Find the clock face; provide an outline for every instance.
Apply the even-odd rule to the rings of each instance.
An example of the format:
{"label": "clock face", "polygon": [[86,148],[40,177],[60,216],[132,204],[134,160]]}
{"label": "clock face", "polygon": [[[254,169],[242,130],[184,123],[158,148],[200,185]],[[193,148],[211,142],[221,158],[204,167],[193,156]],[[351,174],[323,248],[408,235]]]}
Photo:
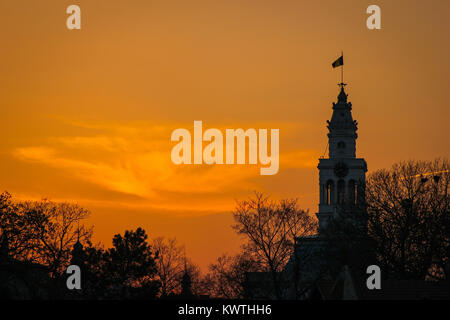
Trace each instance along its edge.
{"label": "clock face", "polygon": [[349,170],[347,166],[344,162],[340,162],[336,164],[334,168],[334,172],[337,177],[342,178],[346,176],[347,176]]}

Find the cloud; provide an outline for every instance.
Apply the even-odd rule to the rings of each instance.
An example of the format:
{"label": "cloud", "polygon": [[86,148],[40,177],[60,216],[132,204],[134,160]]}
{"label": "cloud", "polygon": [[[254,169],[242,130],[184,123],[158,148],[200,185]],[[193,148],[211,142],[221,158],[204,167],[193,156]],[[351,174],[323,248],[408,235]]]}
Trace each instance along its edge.
{"label": "cloud", "polygon": [[[259,189],[255,177],[259,176],[259,166],[237,165],[196,166],[186,165],[176,166],[171,162],[170,151],[174,144],[170,141],[171,131],[179,127],[189,128],[192,124],[183,126],[140,123],[123,124],[117,123],[93,123],[73,122],[72,126],[81,126],[92,130],[91,134],[80,136],[53,137],[40,146],[21,147],[13,150],[13,154],[18,160],[44,165],[61,170],[66,174],[76,178],[102,187],[108,190],[136,196],[145,200],[148,205],[178,208],[180,205],[179,198],[185,199],[183,205],[187,210],[200,208],[199,203],[190,202],[179,195],[186,195],[203,197],[207,194],[216,195],[210,203],[214,207],[213,201],[220,207],[224,203],[217,194],[225,196],[234,191]],[[280,155],[280,168],[311,168],[316,165],[318,153],[313,150],[293,150]]]}
{"label": "cloud", "polygon": [[18,148],[14,150],[13,155],[19,159],[24,161],[35,162],[64,170],[69,174],[92,183],[101,185],[112,190],[135,195],[144,196],[147,190],[144,183],[137,178],[126,166],[115,166],[100,162],[90,162],[86,160],[79,160],[68,157],[64,157],[58,156],[58,150],[47,147],[28,147],[23,148]]}

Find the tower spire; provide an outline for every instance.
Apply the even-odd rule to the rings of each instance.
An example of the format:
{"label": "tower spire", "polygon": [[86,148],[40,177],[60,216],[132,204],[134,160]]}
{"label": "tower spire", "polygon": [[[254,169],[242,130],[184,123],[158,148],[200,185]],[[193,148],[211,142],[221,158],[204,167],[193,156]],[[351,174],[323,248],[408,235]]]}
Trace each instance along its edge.
{"label": "tower spire", "polygon": [[[343,205],[355,206],[364,203],[364,193],[365,175],[367,171],[367,165],[364,159],[356,157],[356,145],[358,125],[352,115],[352,103],[348,101],[348,96],[344,89],[347,84],[344,81],[343,70],[341,72],[341,81],[338,85],[340,88],[337,104],[333,102],[333,110],[331,120],[327,121],[328,125],[328,138],[329,154],[328,158],[321,158],[318,165],[319,173],[320,194],[319,199],[319,211],[317,214],[320,229],[326,227],[329,221],[337,216],[341,210]],[[339,67],[343,67],[343,51],[342,56],[332,64],[333,68]]]}

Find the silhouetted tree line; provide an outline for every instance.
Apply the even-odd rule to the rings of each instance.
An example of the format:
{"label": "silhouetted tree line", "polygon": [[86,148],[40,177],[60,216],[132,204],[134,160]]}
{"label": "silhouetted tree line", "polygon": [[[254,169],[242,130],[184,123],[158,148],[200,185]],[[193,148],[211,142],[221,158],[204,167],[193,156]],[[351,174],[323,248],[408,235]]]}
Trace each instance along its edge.
{"label": "silhouetted tree line", "polygon": [[388,276],[399,279],[424,279],[437,280],[450,278],[448,267],[450,254],[450,199],[449,195],[450,177],[450,165],[448,160],[439,160],[432,161],[414,161],[404,162],[394,165],[391,170],[379,170],[370,176],[366,194],[367,200],[368,224],[369,235],[374,243],[375,253],[377,261]]}
{"label": "silhouetted tree line", "polygon": [[[207,296],[215,298],[245,298],[246,275],[250,272],[263,272],[269,276],[275,297],[282,299],[287,280],[280,275],[293,253],[297,238],[317,234],[317,220],[300,207],[297,199],[274,201],[262,194],[257,193],[247,200],[237,202],[233,215],[235,222],[233,229],[245,239],[241,252],[234,256],[222,255],[209,268],[207,274],[202,275],[198,267],[186,258],[183,247],[175,239],[157,238],[150,240],[144,229],[128,230],[113,237],[112,247],[106,249],[99,244],[92,244],[91,239],[93,230],[84,226],[83,221],[89,216],[89,212],[75,204],[57,203],[47,200],[32,202],[14,201],[9,193],[0,194],[0,228],[1,254],[0,267],[18,262],[27,266],[44,266],[57,298],[92,299],[173,299],[185,297],[187,291],[194,297]],[[394,165],[391,170],[380,170],[369,175],[365,186],[366,202],[357,206],[349,204],[342,205],[340,217],[329,223],[327,230],[320,230],[326,244],[325,257],[328,267],[336,269],[354,260],[365,265],[375,263],[381,267],[384,277],[398,279],[440,280],[449,278],[450,231],[449,198],[448,192],[450,170],[448,160],[436,160],[431,162],[410,161]],[[67,294],[65,269],[74,262],[82,265],[82,290]],[[297,284],[295,277],[302,276],[293,271],[290,282]],[[0,280],[3,284],[11,279],[1,276]],[[308,264],[306,258],[297,263]]]}
{"label": "silhouetted tree line", "polygon": [[[125,231],[123,235],[117,233],[112,240],[112,248],[105,249],[101,244],[94,245],[91,241],[93,229],[83,226],[84,219],[89,216],[89,212],[75,204],[57,203],[47,200],[31,202],[14,201],[11,195],[6,192],[0,195],[0,281],[0,296],[4,298],[17,297],[29,298],[32,291],[32,298],[81,299],[150,299],[174,297],[180,296],[182,280],[188,275],[192,293],[198,295],[203,294],[199,268],[184,256],[182,247],[178,245],[175,239],[157,238],[150,242],[148,236],[142,228]],[[73,263],[81,268],[82,289],[69,291],[66,286],[66,268]]]}

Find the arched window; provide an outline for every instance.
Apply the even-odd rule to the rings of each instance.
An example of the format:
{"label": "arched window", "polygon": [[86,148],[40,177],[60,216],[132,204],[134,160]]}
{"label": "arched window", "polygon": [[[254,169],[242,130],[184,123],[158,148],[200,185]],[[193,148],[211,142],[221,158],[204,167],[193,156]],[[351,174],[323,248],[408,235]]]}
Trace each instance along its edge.
{"label": "arched window", "polygon": [[342,180],[339,180],[337,187],[338,185],[338,196],[337,201],[338,199],[338,204],[344,204],[345,200],[345,181],[341,179]]}
{"label": "arched window", "polygon": [[340,149],[345,149],[346,145],[345,142],[341,141],[339,143],[338,141],[337,148]]}
{"label": "arched window", "polygon": [[348,184],[348,194],[349,202],[352,204],[356,204],[358,195],[357,192],[357,184],[354,180],[350,180]]}
{"label": "arched window", "polygon": [[331,180],[329,180],[326,185],[325,196],[325,202],[327,205],[331,205],[333,200],[333,198],[334,182]]}
{"label": "arched window", "polygon": [[325,204],[326,202],[326,195],[327,191],[326,188],[326,184],[321,184],[320,187],[320,204]]}

